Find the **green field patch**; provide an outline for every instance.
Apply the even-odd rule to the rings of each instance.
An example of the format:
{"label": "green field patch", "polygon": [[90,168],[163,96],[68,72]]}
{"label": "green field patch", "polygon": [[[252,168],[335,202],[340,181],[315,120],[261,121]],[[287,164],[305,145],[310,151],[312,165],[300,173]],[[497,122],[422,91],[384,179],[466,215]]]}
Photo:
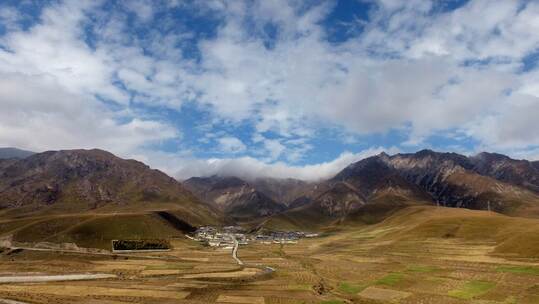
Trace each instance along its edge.
{"label": "green field patch", "polygon": [[539,268],[530,266],[501,266],[496,268],[496,271],[500,272],[511,273],[520,274],[539,275]]}
{"label": "green field patch", "polygon": [[348,282],[341,282],[338,286],[338,290],[344,293],[351,294],[356,294],[359,292],[360,292],[368,286],[367,284],[355,284]]}
{"label": "green field patch", "polygon": [[395,285],[403,280],[404,276],[404,274],[400,273],[391,273],[378,280],[374,284],[381,285],[393,286]]}
{"label": "green field patch", "polygon": [[424,265],[411,265],[413,266],[409,266],[406,270],[407,272],[420,273],[427,273],[434,272],[439,270],[440,269],[434,266]]}
{"label": "green field patch", "polygon": [[469,281],[462,286],[458,289],[452,290],[448,292],[448,295],[452,297],[462,299],[466,299],[464,300],[470,299],[486,294],[488,291],[496,286],[496,284],[492,282],[484,281]]}

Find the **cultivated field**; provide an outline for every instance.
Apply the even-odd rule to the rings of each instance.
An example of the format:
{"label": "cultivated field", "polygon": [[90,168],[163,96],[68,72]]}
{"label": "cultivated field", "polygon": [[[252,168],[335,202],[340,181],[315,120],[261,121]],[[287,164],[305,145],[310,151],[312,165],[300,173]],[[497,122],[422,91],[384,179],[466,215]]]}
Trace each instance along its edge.
{"label": "cultivated field", "polygon": [[[401,211],[379,224],[371,225],[336,227],[327,231],[320,238],[300,240],[298,244],[252,244],[239,247],[238,256],[247,265],[239,266],[232,258],[229,250],[208,248],[182,237],[172,239],[173,250],[167,252],[121,255],[85,254],[22,250],[4,250],[0,256],[0,277],[84,274],[115,275],[104,279],[24,283],[0,283],[0,298],[29,303],[286,303],[428,303],[526,304],[539,303],[539,220],[512,218],[485,212],[429,207],[412,207]],[[21,222],[12,226],[27,227],[27,223]],[[271,274],[264,266],[276,269]]]}

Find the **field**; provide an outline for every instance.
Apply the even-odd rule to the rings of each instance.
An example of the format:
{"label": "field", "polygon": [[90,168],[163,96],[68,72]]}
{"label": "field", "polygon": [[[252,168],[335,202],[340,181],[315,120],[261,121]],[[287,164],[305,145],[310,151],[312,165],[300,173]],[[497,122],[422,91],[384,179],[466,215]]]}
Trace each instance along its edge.
{"label": "field", "polygon": [[[172,251],[120,255],[20,250],[4,250],[0,255],[0,276],[79,274],[111,274],[115,277],[96,280],[37,283],[12,283],[0,284],[0,299],[9,299],[29,303],[309,303],[423,303],[530,304],[539,302],[539,220],[508,217],[492,213],[466,210],[415,206],[399,211],[380,223],[372,225],[350,225],[334,227],[317,238],[303,239],[297,244],[251,244],[239,247],[238,255],[246,265],[237,265],[230,255],[230,250],[208,248],[173,233],[164,226],[159,229],[160,233],[169,233]],[[23,235],[36,230],[25,221],[6,226]],[[63,233],[65,227],[55,221],[50,224],[49,234],[54,235],[54,231],[63,232],[52,238],[76,233]],[[80,220],[80,227],[95,226],[95,219]],[[268,272],[265,267],[271,267],[275,272]],[[148,234],[154,236],[156,229]]]}

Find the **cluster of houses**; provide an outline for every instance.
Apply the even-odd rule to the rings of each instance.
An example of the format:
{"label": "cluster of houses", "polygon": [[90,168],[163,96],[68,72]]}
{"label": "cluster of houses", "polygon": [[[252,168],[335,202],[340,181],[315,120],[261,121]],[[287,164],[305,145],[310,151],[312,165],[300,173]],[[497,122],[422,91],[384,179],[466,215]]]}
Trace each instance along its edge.
{"label": "cluster of houses", "polygon": [[279,244],[292,244],[297,243],[300,238],[305,238],[315,237],[319,235],[315,233],[309,233],[298,231],[277,231],[264,233],[260,232],[256,233],[247,233],[242,227],[236,226],[228,226],[221,228],[210,226],[204,226],[197,229],[195,232],[190,238],[207,244],[212,247],[233,248],[236,240],[239,245],[246,245],[252,242],[256,242],[264,244],[270,244],[274,243]]}

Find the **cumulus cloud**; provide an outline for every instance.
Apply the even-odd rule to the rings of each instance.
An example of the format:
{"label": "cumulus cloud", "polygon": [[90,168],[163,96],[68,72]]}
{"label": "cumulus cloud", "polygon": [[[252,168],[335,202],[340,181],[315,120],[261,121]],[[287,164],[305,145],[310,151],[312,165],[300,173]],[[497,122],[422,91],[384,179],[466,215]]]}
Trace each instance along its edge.
{"label": "cumulus cloud", "polygon": [[[333,41],[324,25],[335,6],[329,2],[316,3],[297,1],[170,1],[164,6],[145,0],[136,0],[107,7],[104,2],[71,1],[48,3],[30,27],[24,29],[19,22],[22,14],[15,6],[0,6],[0,21],[6,33],[0,36],[0,143],[35,150],[80,147],[99,147],[159,164],[168,162],[180,168],[180,176],[236,173],[247,176],[262,174],[277,177],[291,176],[312,179],[329,176],[345,164],[368,152],[344,153],[334,161],[316,165],[293,166],[308,154],[325,150],[314,143],[323,130],[339,130],[343,144],[360,141],[362,137],[397,132],[401,135],[391,146],[422,146],[432,135],[463,134],[479,148],[521,155],[535,155],[539,142],[534,114],[538,112],[538,70],[534,64],[525,64],[539,52],[539,3],[532,1],[504,1],[472,0],[455,9],[439,8],[440,1],[417,0],[405,1],[383,0],[374,1],[367,20],[347,25],[346,32],[355,34],[341,41]],[[239,155],[243,158],[199,159],[195,152],[203,148],[180,145],[175,156],[159,151],[160,144],[170,140],[181,141],[181,134],[192,130],[178,130],[180,124],[167,111],[182,113],[188,105],[206,113],[211,121],[193,121],[191,128],[209,126],[201,142],[218,157]],[[177,20],[176,9],[207,22],[211,30],[201,34]],[[184,151],[195,151],[187,158]]]}
{"label": "cumulus cloud", "polygon": [[238,138],[230,136],[226,136],[228,137],[224,137],[217,139],[220,148],[222,152],[235,154],[238,153],[245,151],[247,148],[245,144]]}
{"label": "cumulus cloud", "polygon": [[165,140],[178,137],[181,133],[167,123],[133,115],[126,109],[119,111],[112,110],[98,100],[97,96],[123,104],[128,102],[127,94],[113,85],[111,78],[115,71],[102,54],[92,49],[79,39],[81,32],[80,23],[85,17],[85,10],[90,9],[89,2],[72,2],[44,9],[41,23],[33,27],[29,31],[15,30],[1,37],[0,60],[0,142],[6,146],[14,146],[36,151],[52,149],[102,148],[124,156],[128,155],[140,147]]}
{"label": "cumulus cloud", "polygon": [[126,116],[120,118],[118,113],[114,113],[93,99],[87,99],[67,91],[57,83],[55,77],[45,76],[31,76],[18,73],[0,73],[0,103],[2,107],[0,114],[0,142],[6,146],[13,146],[38,151],[54,149],[102,148],[124,156],[128,155],[139,147],[179,136],[178,131],[165,123]]}
{"label": "cumulus cloud", "polygon": [[[237,120],[255,118],[258,132],[273,131],[285,137],[295,135],[309,138],[317,127],[338,125],[355,134],[385,133],[393,129],[403,130],[409,135],[405,144],[420,145],[430,136],[444,130],[472,128],[484,124],[487,116],[515,110],[503,106],[511,91],[517,91],[530,76],[519,74],[522,58],[537,49],[539,38],[535,33],[538,29],[535,16],[539,15],[537,3],[516,1],[495,3],[474,0],[456,10],[440,13],[432,12],[435,3],[428,1],[380,1],[363,34],[338,45],[329,43],[319,23],[332,8],[327,6],[317,6],[304,13],[297,13],[292,5],[280,3],[283,11],[274,10],[270,4],[237,7],[233,5],[224,7],[226,19],[215,38],[207,39],[201,43],[202,65],[205,71],[198,83],[205,85],[197,89],[202,93],[200,101],[209,105],[222,116]],[[250,34],[253,30],[241,26],[245,18],[254,18],[254,31],[263,28],[268,22],[276,25],[278,29],[276,41],[269,49],[265,44],[263,33],[253,38]],[[493,141],[475,131],[475,139],[487,145]],[[533,90],[534,81],[527,81],[529,91]]]}
{"label": "cumulus cloud", "polygon": [[501,106],[507,110],[490,115],[486,115],[479,124],[470,126],[468,130],[473,137],[483,138],[484,143],[488,146],[497,148],[499,150],[513,150],[524,149],[532,144],[538,145],[539,141],[539,133],[537,128],[532,127],[537,121],[537,116],[539,112],[539,97],[524,95],[515,95],[510,98]]}

